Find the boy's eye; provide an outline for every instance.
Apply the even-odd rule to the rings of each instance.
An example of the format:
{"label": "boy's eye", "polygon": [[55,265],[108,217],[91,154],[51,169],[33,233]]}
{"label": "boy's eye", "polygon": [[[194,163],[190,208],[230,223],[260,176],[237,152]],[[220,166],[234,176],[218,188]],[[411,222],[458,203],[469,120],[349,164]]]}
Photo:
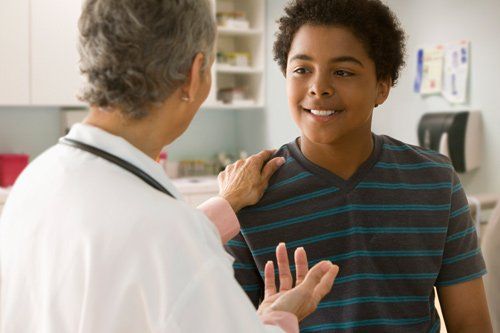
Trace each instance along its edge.
{"label": "boy's eye", "polygon": [[293,72],[293,73],[300,74],[304,74],[308,72],[309,71],[305,68],[300,67],[300,68],[295,69]]}
{"label": "boy's eye", "polygon": [[342,77],[348,77],[353,75],[353,73],[343,70],[337,70],[333,73],[337,76]]}

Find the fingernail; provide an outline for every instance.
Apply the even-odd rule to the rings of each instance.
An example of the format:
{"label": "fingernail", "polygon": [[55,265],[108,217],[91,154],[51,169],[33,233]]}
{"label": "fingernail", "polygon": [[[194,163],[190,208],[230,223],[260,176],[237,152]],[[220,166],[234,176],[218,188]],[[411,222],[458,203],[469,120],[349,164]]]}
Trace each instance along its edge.
{"label": "fingernail", "polygon": [[333,266],[331,262],[327,261],[325,261],[324,263],[323,261],[321,268],[324,273],[327,273],[330,269]]}
{"label": "fingernail", "polygon": [[286,244],[284,242],[280,242],[278,246],[282,246],[286,247]]}
{"label": "fingernail", "polygon": [[279,166],[283,166],[281,165],[285,164],[286,161],[285,158],[283,158],[283,157],[279,159],[277,163],[278,165]]}

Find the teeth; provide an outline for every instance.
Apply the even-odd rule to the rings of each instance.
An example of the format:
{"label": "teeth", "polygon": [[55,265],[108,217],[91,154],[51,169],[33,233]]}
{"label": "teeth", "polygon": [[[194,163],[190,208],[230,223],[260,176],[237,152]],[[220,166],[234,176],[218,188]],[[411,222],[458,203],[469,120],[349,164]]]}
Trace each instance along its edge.
{"label": "teeth", "polygon": [[335,111],[330,111],[326,110],[328,111],[318,110],[310,110],[311,113],[318,116],[329,116],[335,114]]}

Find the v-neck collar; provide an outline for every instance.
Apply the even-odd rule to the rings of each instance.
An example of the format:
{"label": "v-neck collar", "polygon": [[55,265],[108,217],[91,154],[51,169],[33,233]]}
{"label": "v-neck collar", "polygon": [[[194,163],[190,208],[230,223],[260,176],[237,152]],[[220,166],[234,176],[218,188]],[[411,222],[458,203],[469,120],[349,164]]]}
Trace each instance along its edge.
{"label": "v-neck collar", "polygon": [[358,184],[373,167],[379,159],[382,148],[382,139],[377,135],[372,133],[374,145],[372,152],[366,161],[362,163],[352,176],[349,179],[345,180],[334,173],[308,160],[302,152],[298,143],[299,137],[287,145],[293,158],[306,169],[311,172],[311,173],[320,177],[329,183],[339,188],[341,192],[349,192]]}

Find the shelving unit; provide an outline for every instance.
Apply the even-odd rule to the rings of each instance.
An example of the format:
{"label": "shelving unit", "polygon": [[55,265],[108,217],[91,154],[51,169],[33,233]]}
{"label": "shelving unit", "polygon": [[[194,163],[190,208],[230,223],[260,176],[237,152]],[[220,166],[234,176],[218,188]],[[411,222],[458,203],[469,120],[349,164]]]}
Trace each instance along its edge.
{"label": "shelving unit", "polygon": [[[207,108],[230,109],[253,109],[262,108],[265,102],[264,98],[265,86],[264,74],[265,54],[265,36],[264,32],[265,22],[265,0],[213,0],[214,14],[218,18],[218,37],[216,43],[217,60],[213,68],[213,76],[212,90],[203,107]],[[240,58],[234,61],[223,61],[232,57]]]}

